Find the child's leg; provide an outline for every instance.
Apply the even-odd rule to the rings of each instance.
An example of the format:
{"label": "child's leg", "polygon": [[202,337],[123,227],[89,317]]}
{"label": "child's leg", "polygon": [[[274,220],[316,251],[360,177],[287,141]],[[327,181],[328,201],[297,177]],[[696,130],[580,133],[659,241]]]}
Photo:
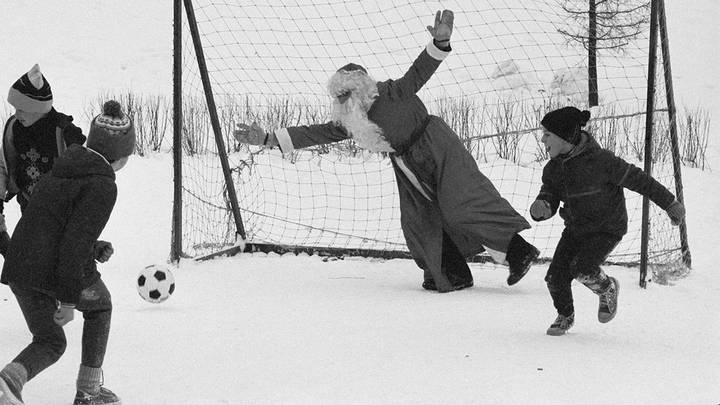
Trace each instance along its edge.
{"label": "child's leg", "polygon": [[564,231],[557,246],[551,263],[545,278],[554,305],[559,315],[568,316],[574,314],[574,307],[571,287],[571,283],[575,276],[574,269],[571,265],[575,257],[577,241],[569,232]]}
{"label": "child's leg", "polygon": [[57,307],[55,298],[41,292],[15,284],[11,284],[11,288],[16,298],[33,338],[32,342],[9,364],[4,367],[0,374],[15,395],[19,397],[25,383],[58,360],[64,352],[66,347],[66,339],[63,329],[53,321],[53,315]]}
{"label": "child's leg", "polygon": [[617,304],[619,289],[619,284],[617,280],[606,275],[599,266],[619,242],[620,238],[614,235],[608,234],[593,234],[586,237],[578,254],[577,259],[573,266],[577,269],[578,281],[582,283],[599,296],[598,321],[602,323],[608,322],[615,317],[617,310]]}
{"label": "child's leg", "polygon": [[78,389],[88,393],[97,393],[102,383],[102,367],[106,351],[110,328],[112,307],[111,296],[101,279],[94,284],[82,291],[80,300],[76,308],[83,313],[84,320],[82,342],[82,359],[77,384]]}
{"label": "child's leg", "polygon": [[597,294],[601,294],[609,288],[610,280],[600,266],[605,260],[619,242],[621,238],[615,235],[604,233],[597,233],[584,236],[578,247],[576,258],[571,264],[577,277],[578,281]]}

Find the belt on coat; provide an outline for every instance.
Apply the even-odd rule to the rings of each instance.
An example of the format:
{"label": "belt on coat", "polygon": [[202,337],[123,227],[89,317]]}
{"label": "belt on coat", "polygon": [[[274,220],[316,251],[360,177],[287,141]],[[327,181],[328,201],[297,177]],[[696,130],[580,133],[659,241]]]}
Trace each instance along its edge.
{"label": "belt on coat", "polygon": [[395,152],[390,154],[391,159],[395,162],[397,166],[413,186],[419,192],[428,200],[432,201],[431,195],[433,194],[429,188],[421,182],[407,165],[403,157],[409,150],[419,139],[424,133],[432,117],[433,116],[428,115],[421,125],[417,128],[405,142],[394,146]]}
{"label": "belt on coat", "polygon": [[431,115],[428,115],[421,124],[405,141],[393,146],[396,155],[401,156],[407,153],[411,147],[415,144],[424,133],[432,117]]}

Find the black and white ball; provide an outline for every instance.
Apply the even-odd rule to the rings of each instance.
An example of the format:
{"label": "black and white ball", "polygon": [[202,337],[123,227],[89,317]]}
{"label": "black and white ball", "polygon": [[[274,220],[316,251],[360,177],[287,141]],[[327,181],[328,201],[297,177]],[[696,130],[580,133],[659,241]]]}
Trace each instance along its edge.
{"label": "black and white ball", "polygon": [[174,277],[168,266],[154,264],[146,267],[139,274],[137,280],[137,289],[140,296],[145,300],[152,303],[160,303],[165,301],[173,294],[175,287],[175,282]]}

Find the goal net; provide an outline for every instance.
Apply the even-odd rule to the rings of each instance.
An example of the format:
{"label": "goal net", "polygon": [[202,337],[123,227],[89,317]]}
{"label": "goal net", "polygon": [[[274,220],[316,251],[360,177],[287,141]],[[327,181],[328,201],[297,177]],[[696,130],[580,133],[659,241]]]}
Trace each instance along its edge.
{"label": "goal net", "polygon": [[[276,149],[241,145],[231,135],[237,124],[255,122],[267,129],[328,122],[332,102],[326,91],[326,82],[335,70],[349,62],[362,64],[377,81],[400,78],[431,38],[425,27],[432,23],[436,9],[452,9],[456,16],[451,44],[453,51],[418,94],[432,114],[442,117],[457,132],[481,170],[504,196],[534,226],[522,234],[542,251],[543,258],[551,258],[564,225],[559,217],[539,223],[531,221],[527,210],[539,192],[542,169],[549,157],[540,141],[539,121],[546,112],[567,104],[593,111],[588,128],[602,146],[643,168],[648,72],[650,6],[640,0],[617,2],[623,10],[636,10],[634,15],[616,15],[618,26],[636,22],[637,31],[615,43],[598,28],[596,48],[597,106],[589,106],[588,44],[581,35],[588,30],[587,8],[583,17],[562,0],[512,0],[480,1],[272,0],[257,2],[194,0],[193,8],[204,57],[247,243],[287,250],[356,252],[387,257],[408,257],[401,229],[398,193],[389,157],[361,150],[350,141],[282,154]],[[198,61],[187,18],[183,18],[182,75],[183,136],[182,143],[182,252],[195,258],[234,246],[238,232],[209,116]],[[663,69],[658,67],[653,132],[652,175],[675,193],[675,171],[671,151]],[[682,257],[679,233],[661,209],[650,203],[648,263],[656,268],[677,270]],[[629,231],[607,262],[636,264],[641,256],[642,196],[626,190],[629,219]],[[580,10],[589,3],[576,2]]]}

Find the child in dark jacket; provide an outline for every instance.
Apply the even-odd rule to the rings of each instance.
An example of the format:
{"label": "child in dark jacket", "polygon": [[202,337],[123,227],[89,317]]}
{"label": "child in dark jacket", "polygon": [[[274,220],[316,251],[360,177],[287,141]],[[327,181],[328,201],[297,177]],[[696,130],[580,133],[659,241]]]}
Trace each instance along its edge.
{"label": "child in dark jacket", "polygon": [[602,148],[588,132],[582,130],[590,118],[590,113],[570,106],[547,113],[541,122],[543,129],[542,141],[551,158],[543,170],[541,191],[530,208],[531,217],[538,222],[554,216],[562,201],[564,206],[558,210],[564,220],[565,228],[559,241],[545,279],[558,315],[547,331],[548,335],[563,335],[574,323],[574,312],[571,283],[574,278],[599,296],[598,320],[603,323],[609,322],[616,315],[619,284],[615,278],[606,276],[600,266],[626,233],[628,220],[623,189],[627,188],[646,196],[667,212],[673,223],[677,225],[684,220],[685,208],[668,189],[638,168]]}
{"label": "child in dark jacket", "polygon": [[9,285],[17,300],[33,338],[32,343],[0,371],[0,404],[21,404],[20,394],[25,383],[59,359],[66,348],[66,338],[62,327],[73,319],[75,309],[83,313],[82,357],[77,380],[77,393],[73,405],[121,404],[119,398],[103,386],[102,366],[108,341],[112,306],[110,295],[97,270],[96,261],[107,261],[113,250],[97,249],[96,243],[110,216],[117,197],[115,173],[123,167],[134,150],[135,140],[134,127],[115,100],[104,104],[103,113],[93,119],[88,137],[87,147],[72,145],[57,159],[51,172],[40,180],[13,233],[0,278],[0,282]]}
{"label": "child in dark jacket", "polygon": [[2,136],[0,159],[0,254],[5,255],[9,241],[3,213],[4,203],[15,196],[22,210],[24,210],[37,183],[44,174],[50,171],[57,157],[71,144],[84,144],[85,138],[80,129],[72,123],[73,117],[58,112],[52,107],[53,99],[51,88],[37,64],[12,85],[8,94],[8,102],[16,109],[16,113],[7,120]]}

